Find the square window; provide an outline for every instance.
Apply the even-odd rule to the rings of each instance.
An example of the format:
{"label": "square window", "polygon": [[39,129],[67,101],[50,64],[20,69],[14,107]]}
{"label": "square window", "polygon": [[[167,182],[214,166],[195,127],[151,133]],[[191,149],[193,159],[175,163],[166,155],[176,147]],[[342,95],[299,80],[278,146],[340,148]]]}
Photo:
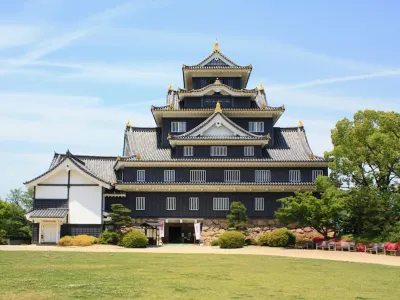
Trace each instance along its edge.
{"label": "square window", "polygon": [[171,132],[186,132],[186,122],[171,122]]}
{"label": "square window", "polygon": [[184,151],[184,156],[193,156],[193,146],[184,146],[184,150],[183,153]]}
{"label": "square window", "polygon": [[145,210],[145,197],[136,197],[136,210]]}
{"label": "square window", "polygon": [[210,151],[210,155],[213,156],[227,156],[227,147],[225,146],[211,146]]}
{"label": "square window", "polygon": [[175,182],[175,170],[164,170],[164,182]]}
{"label": "square window", "polygon": [[167,197],[166,202],[166,210],[176,210],[176,198],[174,197]]}
{"label": "square window", "polygon": [[145,170],[137,170],[137,181],[140,182],[144,182],[145,180]]}
{"label": "square window", "polygon": [[224,175],[224,181],[227,182],[240,182],[240,170],[225,170]]}
{"label": "square window", "polygon": [[255,182],[270,182],[271,180],[271,171],[269,170],[255,170]]}
{"label": "square window", "polygon": [[323,176],[323,170],[312,170],[312,182],[316,182],[314,181],[316,180],[318,176]]}
{"label": "square window", "polygon": [[300,182],[301,180],[301,175],[300,170],[290,170],[289,173],[289,181],[292,182]]}
{"label": "square window", "polygon": [[254,156],[254,146],[247,146],[245,147],[244,148],[244,156]]}
{"label": "square window", "polygon": [[190,182],[206,182],[206,170],[191,170],[190,173]]}
{"label": "square window", "polygon": [[249,131],[252,132],[264,132],[264,122],[249,122]]}
{"label": "square window", "polygon": [[197,197],[190,197],[189,200],[189,210],[199,210],[199,198]]}
{"label": "square window", "polygon": [[217,198],[213,198],[213,210],[220,211],[225,211],[229,210],[229,198],[225,198],[215,197]]}

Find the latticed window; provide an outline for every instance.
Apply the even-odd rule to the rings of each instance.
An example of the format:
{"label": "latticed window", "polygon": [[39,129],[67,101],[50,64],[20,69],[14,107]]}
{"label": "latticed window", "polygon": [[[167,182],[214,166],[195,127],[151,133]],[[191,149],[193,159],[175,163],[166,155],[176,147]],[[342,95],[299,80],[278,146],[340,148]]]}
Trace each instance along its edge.
{"label": "latticed window", "polygon": [[220,210],[224,211],[229,210],[229,198],[215,197],[217,198],[213,198],[213,210],[222,211]]}
{"label": "latticed window", "polygon": [[319,176],[323,176],[323,171],[321,170],[312,170],[312,181],[314,182],[317,178]]}
{"label": "latticed window", "polygon": [[244,149],[244,156],[254,156],[254,146],[245,146]]}
{"label": "latticed window", "polygon": [[264,132],[264,122],[249,122],[249,131],[252,132]]}
{"label": "latticed window", "polygon": [[189,200],[189,210],[199,210],[199,198],[197,197],[190,197]]}
{"label": "latticed window", "polygon": [[193,146],[184,146],[184,156],[193,156]]}
{"label": "latticed window", "polygon": [[227,156],[227,147],[225,146],[211,146],[210,151],[211,152],[210,155],[213,156]]}
{"label": "latticed window", "polygon": [[300,170],[290,170],[289,173],[289,181],[292,182],[300,182],[301,180],[301,175]]}
{"label": "latticed window", "polygon": [[271,180],[271,171],[269,170],[255,170],[255,182],[270,182]]}
{"label": "latticed window", "polygon": [[164,182],[174,182],[175,180],[175,170],[164,170]]}
{"label": "latticed window", "polygon": [[167,197],[166,202],[166,210],[176,210],[176,198],[174,197]]}
{"label": "latticed window", "polygon": [[137,181],[140,182],[144,182],[145,180],[145,170],[137,170]]}
{"label": "latticed window", "polygon": [[171,122],[171,132],[186,132],[186,122]]}
{"label": "latticed window", "polygon": [[227,182],[240,182],[240,170],[225,170],[224,175],[224,181]]}
{"label": "latticed window", "polygon": [[262,197],[258,197],[254,199],[255,201],[255,211],[264,211],[264,198]]}
{"label": "latticed window", "polygon": [[190,182],[206,182],[206,170],[191,170],[190,173]]}
{"label": "latticed window", "polygon": [[136,197],[136,210],[145,210],[145,197]]}

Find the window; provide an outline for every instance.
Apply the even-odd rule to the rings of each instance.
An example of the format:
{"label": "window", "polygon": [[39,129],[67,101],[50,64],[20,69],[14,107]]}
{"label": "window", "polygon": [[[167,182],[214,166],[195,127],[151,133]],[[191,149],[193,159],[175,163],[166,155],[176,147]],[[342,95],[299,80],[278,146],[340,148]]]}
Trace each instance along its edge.
{"label": "window", "polygon": [[255,170],[255,182],[270,182],[271,180],[271,171],[269,170]]}
{"label": "window", "polygon": [[249,122],[249,131],[252,132],[264,132],[264,122]]}
{"label": "window", "polygon": [[186,122],[171,122],[171,132],[186,132]]}
{"label": "window", "polygon": [[264,198],[261,197],[253,199],[255,200],[255,211],[264,211]]}
{"label": "window", "polygon": [[193,156],[193,146],[184,146],[184,156]]}
{"label": "window", "polygon": [[211,146],[211,156],[227,156],[227,147],[225,146]]}
{"label": "window", "polygon": [[174,197],[167,197],[166,206],[166,210],[176,210],[176,198]]}
{"label": "window", "polygon": [[145,210],[145,197],[136,197],[136,210]]}
{"label": "window", "polygon": [[137,170],[137,181],[140,182],[144,182],[145,180],[145,170]]}
{"label": "window", "polygon": [[222,211],[220,210],[224,211],[229,210],[229,198],[221,198],[217,197],[219,198],[213,198],[213,210],[217,210]]}
{"label": "window", "polygon": [[323,176],[323,171],[321,170],[312,170],[312,181],[314,182],[318,176]]}
{"label": "window", "polygon": [[175,170],[164,170],[164,182],[174,182],[175,180]]}
{"label": "window", "polygon": [[191,170],[190,173],[190,182],[206,182],[206,170]]}
{"label": "window", "polygon": [[227,182],[240,182],[240,170],[225,170],[224,175],[224,181]]}
{"label": "window", "polygon": [[190,197],[189,200],[189,210],[199,210],[199,198],[197,197]]}
{"label": "window", "polygon": [[290,170],[289,173],[289,181],[292,182],[299,182],[301,181],[301,177],[300,170]]}
{"label": "window", "polygon": [[247,146],[245,147],[244,148],[244,156],[254,156],[254,146]]}

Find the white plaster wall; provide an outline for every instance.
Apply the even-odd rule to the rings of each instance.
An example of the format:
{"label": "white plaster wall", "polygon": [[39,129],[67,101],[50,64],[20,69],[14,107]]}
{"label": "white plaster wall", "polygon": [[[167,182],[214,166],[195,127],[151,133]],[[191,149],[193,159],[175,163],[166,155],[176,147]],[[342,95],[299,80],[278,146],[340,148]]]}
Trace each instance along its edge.
{"label": "white plaster wall", "polygon": [[95,183],[91,177],[86,176],[82,174],[78,171],[74,169],[71,169],[70,174],[71,172],[70,179],[70,183],[73,184],[95,184]]}
{"label": "white plaster wall", "polygon": [[65,186],[37,186],[36,189],[36,193],[35,197],[38,199],[66,199],[67,197],[67,187]]}
{"label": "white plaster wall", "polygon": [[63,170],[60,170],[56,173],[52,175],[53,176],[47,178],[41,182],[39,183],[46,184],[67,184],[68,171],[67,173],[67,171],[62,169]]}
{"label": "white plaster wall", "polygon": [[102,205],[102,187],[98,186],[70,186],[69,211],[69,223],[74,224],[101,224]]}
{"label": "white plaster wall", "polygon": [[226,126],[221,125],[220,127],[214,126],[205,131],[203,135],[206,136],[233,136],[234,134],[232,131],[225,127]]}

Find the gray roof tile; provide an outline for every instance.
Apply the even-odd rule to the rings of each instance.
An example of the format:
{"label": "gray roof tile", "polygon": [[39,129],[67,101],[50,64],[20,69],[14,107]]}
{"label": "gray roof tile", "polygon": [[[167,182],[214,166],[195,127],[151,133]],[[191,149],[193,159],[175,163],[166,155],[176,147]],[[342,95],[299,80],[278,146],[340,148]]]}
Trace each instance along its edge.
{"label": "gray roof tile", "polygon": [[173,158],[171,155],[171,149],[167,148],[160,148],[159,144],[161,133],[161,128],[142,128],[128,127],[125,133],[125,138],[124,157],[121,158],[122,161],[137,161],[136,155],[140,154],[140,161],[231,161],[249,161],[272,162],[323,162],[327,161],[323,157],[313,156],[312,152],[309,146],[304,128],[302,127],[284,128],[274,127],[274,146],[265,148],[267,155],[263,158],[253,158],[249,157],[243,158]]}
{"label": "gray roof tile", "polygon": [[62,218],[66,217],[68,213],[68,209],[52,208],[49,208],[45,209],[38,209],[34,210],[29,213],[29,218]]}

